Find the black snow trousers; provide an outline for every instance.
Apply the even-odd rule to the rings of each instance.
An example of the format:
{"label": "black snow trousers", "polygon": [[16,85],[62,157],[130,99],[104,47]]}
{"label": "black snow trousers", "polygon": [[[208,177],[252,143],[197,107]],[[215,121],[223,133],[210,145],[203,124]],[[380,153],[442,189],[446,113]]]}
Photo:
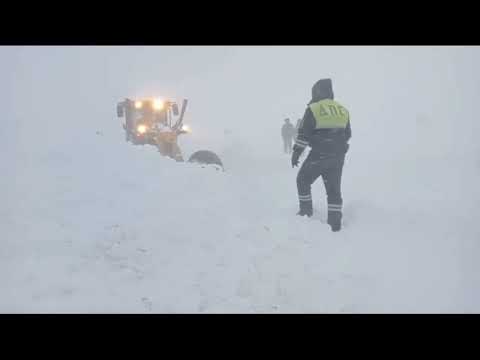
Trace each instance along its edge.
{"label": "black snow trousers", "polygon": [[341,180],[343,167],[345,158],[345,154],[341,154],[327,155],[310,152],[307,158],[302,165],[297,177],[297,186],[301,213],[311,214],[313,211],[312,205],[311,186],[320,176],[322,176],[326,191],[328,206],[328,222],[334,231],[340,230],[342,215],[342,206],[343,202],[341,194]]}

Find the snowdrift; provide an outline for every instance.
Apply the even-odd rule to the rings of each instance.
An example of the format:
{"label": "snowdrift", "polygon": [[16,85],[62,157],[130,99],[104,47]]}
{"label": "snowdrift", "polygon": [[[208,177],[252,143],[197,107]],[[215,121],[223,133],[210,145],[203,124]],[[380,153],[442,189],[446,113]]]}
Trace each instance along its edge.
{"label": "snowdrift", "polygon": [[[192,134],[180,144],[186,158],[197,148],[210,148],[223,160],[226,172],[189,163],[179,163],[161,156],[151,146],[137,147],[127,144],[114,112],[114,84],[102,78],[79,81],[85,72],[79,73],[74,100],[64,96],[56,108],[49,107],[39,90],[34,96],[33,85],[13,89],[5,125],[8,131],[1,133],[1,164],[0,199],[1,250],[0,255],[0,312],[39,313],[115,313],[330,312],[476,312],[480,311],[479,231],[478,220],[480,197],[480,149],[474,141],[473,119],[471,131],[452,131],[454,114],[470,120],[470,107],[443,109],[430,107],[426,117],[419,121],[414,110],[394,107],[404,97],[373,104],[365,101],[368,97],[345,86],[338,91],[352,114],[352,141],[343,172],[344,227],[340,233],[332,233],[326,222],[326,198],[321,180],[313,186],[315,218],[296,218],[297,200],[294,170],[287,155],[282,154],[280,132],[282,118],[255,122],[254,132],[245,130],[241,112],[228,119],[214,113],[210,123],[192,99]],[[85,105],[65,118],[64,113],[82,98]],[[254,103],[263,111],[258,117],[265,119],[272,107]],[[235,67],[235,63],[226,63],[216,81]],[[23,64],[23,77],[38,73]],[[31,107],[17,106],[27,93]],[[54,61],[38,56],[36,65]],[[97,92],[90,97],[86,89]],[[97,63],[85,60],[92,68]],[[60,77],[52,80],[62,84]]]}

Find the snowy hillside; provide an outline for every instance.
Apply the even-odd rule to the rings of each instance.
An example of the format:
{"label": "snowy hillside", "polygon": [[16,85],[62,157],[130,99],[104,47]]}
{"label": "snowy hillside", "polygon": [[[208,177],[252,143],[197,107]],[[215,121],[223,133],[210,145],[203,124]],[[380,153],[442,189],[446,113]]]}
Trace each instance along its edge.
{"label": "snowy hillside", "polygon": [[[298,207],[295,180],[298,169],[291,169],[289,156],[281,152],[280,128],[282,116],[301,117],[314,77],[295,85],[299,95],[291,103],[285,98],[277,104],[269,92],[261,100],[252,95],[251,109],[229,110],[216,85],[232,79],[234,96],[239,100],[241,80],[234,75],[241,66],[253,66],[249,51],[267,52],[248,48],[216,58],[222,65],[191,80],[197,92],[188,91],[188,80],[181,80],[174,96],[187,96],[192,104],[185,118],[194,131],[180,141],[185,156],[199,149],[213,149],[224,161],[226,172],[162,158],[152,147],[127,145],[114,105],[133,90],[122,83],[110,63],[115,57],[95,47],[80,60],[69,53],[81,54],[81,49],[3,49],[4,61],[16,65],[1,90],[8,111],[4,121],[6,131],[1,134],[0,225],[2,229],[0,259],[0,312],[75,312],[218,313],[229,312],[480,312],[480,229],[477,222],[480,211],[480,148],[474,140],[479,129],[474,112],[480,74],[462,77],[461,66],[480,58],[480,53],[467,50],[447,66],[456,85],[444,93],[436,85],[435,70],[409,89],[401,87],[412,83],[412,78],[399,83],[403,75],[393,71],[387,49],[383,55],[392,69],[371,70],[372,88],[369,95],[351,90],[340,74],[336,92],[352,113],[352,139],[344,170],[343,187],[345,228],[334,234],[326,223],[326,199],[321,180],[313,186],[315,215],[312,220],[295,216]],[[128,78],[129,84],[145,84],[143,91],[156,91],[137,73]],[[217,106],[207,104],[206,85],[211,84]],[[350,80],[358,91],[363,79],[361,74]],[[261,85],[276,88],[265,73]],[[27,59],[37,50],[35,65]],[[383,95],[392,86],[392,96]],[[424,96],[431,86],[433,96]]]}

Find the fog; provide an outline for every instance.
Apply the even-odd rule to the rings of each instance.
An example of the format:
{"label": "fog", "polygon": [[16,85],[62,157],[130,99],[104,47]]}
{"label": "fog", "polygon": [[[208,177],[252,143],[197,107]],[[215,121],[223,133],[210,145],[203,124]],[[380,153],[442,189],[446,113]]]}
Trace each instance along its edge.
{"label": "fog", "polygon": [[[479,75],[475,65],[479,55],[478,48],[449,47],[52,47],[5,47],[1,48],[2,74],[2,102],[6,103],[6,116],[10,137],[27,140],[37,127],[45,134],[56,136],[56,132],[73,131],[79,121],[103,128],[111,127],[114,104],[126,97],[139,97],[154,94],[172,98],[188,98],[191,102],[186,116],[202,137],[223,136],[223,130],[228,128],[238,134],[263,137],[278,131],[280,121],[287,116],[296,119],[303,115],[312,84],[319,78],[330,77],[334,80],[334,90],[337,97],[352,109],[355,138],[366,141],[373,149],[383,145],[393,151],[401,151],[403,143],[412,141],[417,130],[422,127],[434,132],[424,143],[423,150],[428,151],[430,144],[442,144],[442,151],[459,151],[459,146],[476,146],[473,136],[479,127],[474,115],[474,106],[479,87]],[[398,144],[392,144],[401,132],[409,135]],[[56,115],[64,118],[60,128],[55,119]],[[459,118],[463,127],[472,131],[458,131]],[[22,143],[17,141],[16,145],[22,148]]]}
{"label": "fog", "polygon": [[[286,47],[133,46],[77,47],[73,46],[11,47],[0,47],[0,104],[2,108],[0,142],[2,180],[0,208],[8,244],[16,248],[19,261],[28,251],[28,237],[12,225],[34,203],[43,202],[45,211],[60,209],[49,197],[58,185],[58,175],[76,167],[76,182],[96,175],[91,172],[128,167],[123,156],[114,156],[121,151],[133,151],[133,145],[125,143],[121,122],[116,115],[116,103],[126,98],[139,98],[152,95],[189,101],[185,121],[194,131],[180,142],[186,155],[202,148],[213,150],[221,157],[230,176],[251,185],[252,203],[265,201],[260,188],[272,187],[272,196],[286,203],[290,212],[275,219],[294,232],[305,223],[288,222],[295,218],[296,198],[295,170],[290,169],[290,159],[282,153],[280,127],[287,116],[294,122],[303,116],[314,83],[321,78],[332,78],[336,99],[350,109],[352,136],[343,179],[344,200],[352,219],[342,249],[363,249],[365,257],[355,266],[368,265],[368,257],[383,258],[386,251],[398,251],[399,257],[405,256],[394,272],[412,280],[423,275],[425,279],[411,287],[406,284],[396,288],[397,300],[387,297],[379,311],[431,311],[478,312],[480,303],[479,232],[476,224],[480,209],[480,145],[477,139],[480,127],[476,111],[480,90],[480,47],[359,47]],[[435,296],[406,306],[404,296],[415,297],[425,283],[432,285],[431,294],[452,295],[448,303],[434,303]],[[44,311],[28,302],[19,310],[11,304],[18,300],[12,295],[12,303],[4,303],[0,311]],[[323,311],[321,307],[296,307],[302,300],[293,301],[284,311]],[[325,241],[310,224],[305,236],[319,242]],[[324,203],[324,189],[317,183],[313,201]],[[378,311],[370,301],[368,306],[357,305],[352,311]],[[376,235],[384,241],[362,247],[361,243]],[[380,263],[368,270],[369,277],[382,272]],[[242,190],[230,184],[232,197],[242,197]],[[235,216],[248,223],[243,207]],[[233,304],[224,311],[244,311],[242,307]],[[4,284],[11,284],[8,268],[2,278]],[[91,308],[79,306],[68,311],[88,312]],[[175,182],[175,168],[168,162],[170,177]],[[34,237],[37,247],[49,233]],[[393,248],[389,246],[390,237],[397,239]],[[209,238],[212,234],[200,233],[198,238]],[[408,243],[408,251],[401,252],[402,244]],[[441,278],[451,285],[442,289]],[[221,307],[212,306],[211,311],[223,311]],[[218,214],[235,209],[217,209]],[[399,221],[389,228],[388,220]],[[19,236],[25,249],[19,250]],[[432,268],[443,270],[434,276]],[[385,284],[378,293],[387,293]],[[179,168],[178,177],[186,175]],[[163,211],[171,205],[162,203]],[[118,210],[129,206],[121,203]]]}

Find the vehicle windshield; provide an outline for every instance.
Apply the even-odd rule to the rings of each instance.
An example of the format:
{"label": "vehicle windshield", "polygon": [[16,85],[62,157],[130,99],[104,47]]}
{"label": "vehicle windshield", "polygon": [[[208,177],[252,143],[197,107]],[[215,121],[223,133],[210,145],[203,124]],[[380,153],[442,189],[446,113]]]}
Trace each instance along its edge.
{"label": "vehicle windshield", "polygon": [[135,123],[138,123],[142,121],[147,122],[152,122],[153,124],[157,124],[161,123],[165,125],[167,125],[167,111],[163,110],[159,111],[154,111],[151,109],[145,108],[141,108],[143,109],[134,109],[133,114],[133,119]]}

